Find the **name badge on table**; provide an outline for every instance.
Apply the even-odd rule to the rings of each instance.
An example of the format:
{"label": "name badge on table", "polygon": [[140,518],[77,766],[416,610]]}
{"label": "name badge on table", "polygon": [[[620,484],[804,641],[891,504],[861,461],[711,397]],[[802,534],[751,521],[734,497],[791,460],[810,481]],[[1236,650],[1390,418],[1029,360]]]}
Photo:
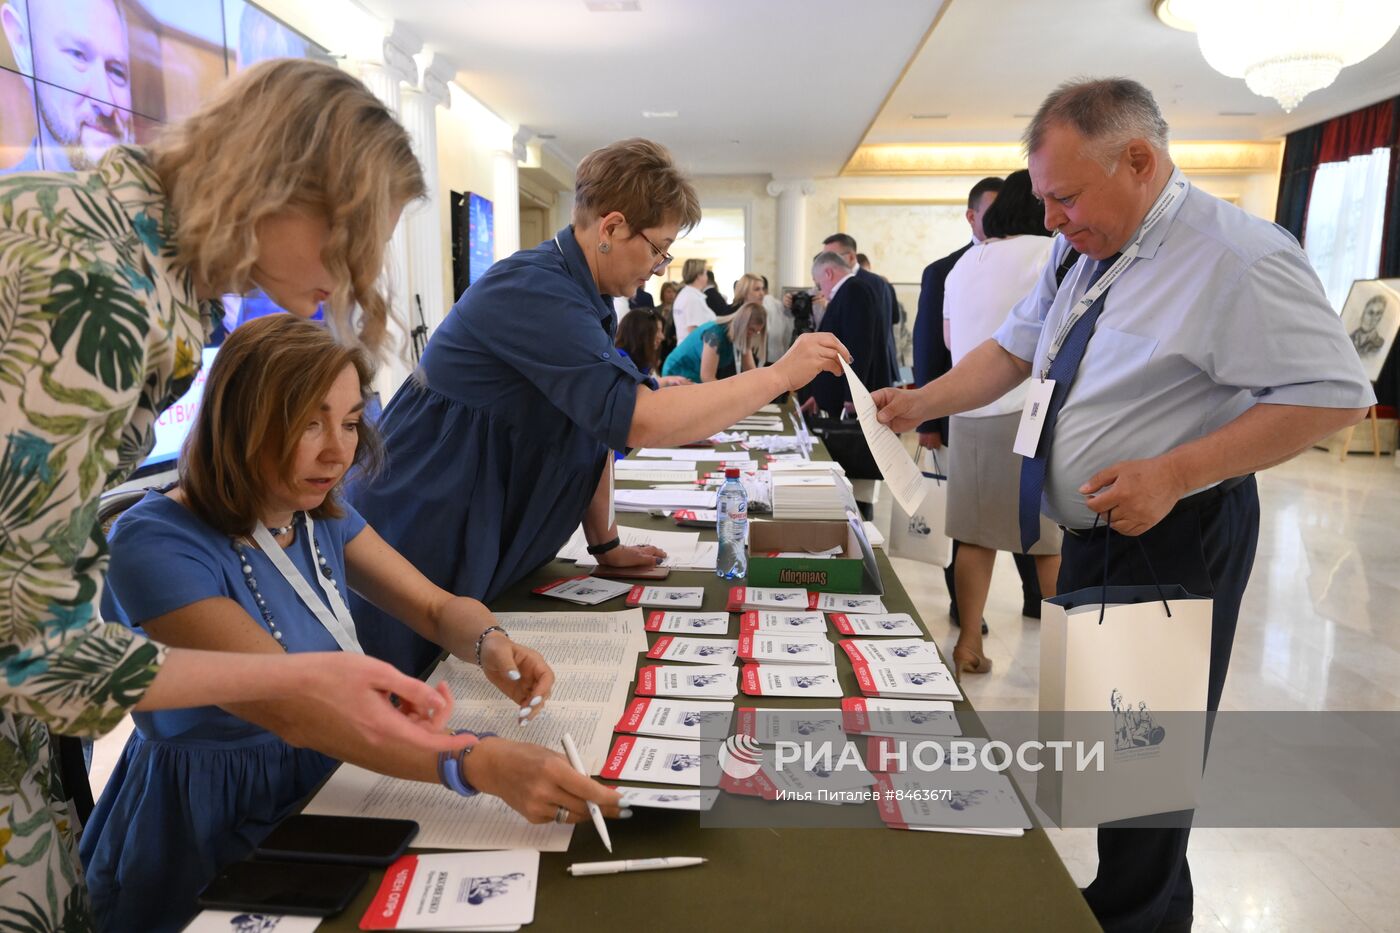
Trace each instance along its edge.
{"label": "name badge on table", "polygon": [[1032,459],[1036,454],[1046,415],[1055,385],[1055,380],[1047,379],[1042,380],[1032,378],[1029,384],[1029,392],[1021,416],[1017,433],[1013,447],[1014,452]]}

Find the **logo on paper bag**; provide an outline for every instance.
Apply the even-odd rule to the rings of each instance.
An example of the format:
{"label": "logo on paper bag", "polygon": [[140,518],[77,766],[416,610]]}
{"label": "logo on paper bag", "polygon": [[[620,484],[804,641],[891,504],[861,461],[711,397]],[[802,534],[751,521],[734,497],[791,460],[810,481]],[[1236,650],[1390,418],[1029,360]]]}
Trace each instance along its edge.
{"label": "logo on paper bag", "polygon": [[492,898],[509,893],[511,883],[525,877],[523,872],[514,872],[506,875],[469,877],[462,880],[459,890],[459,901],[474,905],[479,905]]}
{"label": "logo on paper bag", "polygon": [[1110,703],[1114,720],[1114,745],[1115,757],[1150,757],[1156,754],[1165,737],[1166,729],[1155,722],[1145,700],[1139,702],[1136,708],[1129,702],[1125,702],[1120,691],[1116,688],[1111,692]]}
{"label": "logo on paper bag", "polygon": [[239,914],[231,918],[229,922],[231,933],[270,933],[278,927],[282,919],[281,915],[247,914]]}
{"label": "logo on paper bag", "polygon": [[762,753],[761,747],[753,737],[741,734],[729,736],[721,746],[719,752],[719,761],[724,774],[736,780],[746,780],[757,774],[761,767]]}
{"label": "logo on paper bag", "polygon": [[915,514],[909,518],[908,525],[908,533],[912,535],[925,536],[931,535],[932,531],[930,527],[921,515]]}

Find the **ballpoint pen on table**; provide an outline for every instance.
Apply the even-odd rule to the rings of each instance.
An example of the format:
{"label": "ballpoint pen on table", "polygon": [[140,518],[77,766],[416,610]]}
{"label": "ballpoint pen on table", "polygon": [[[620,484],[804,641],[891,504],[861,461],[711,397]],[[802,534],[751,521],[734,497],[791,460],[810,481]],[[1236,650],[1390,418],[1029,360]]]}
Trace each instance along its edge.
{"label": "ballpoint pen on table", "polygon": [[567,868],[572,876],[581,876],[620,873],[627,872],[679,868],[697,866],[708,862],[706,858],[684,857],[671,857],[599,862],[577,863]]}
{"label": "ballpoint pen on table", "polygon": [[[587,809],[598,832],[607,850],[612,853],[612,845],[605,821],[597,804],[591,801],[587,801]],[[569,734],[565,733],[562,739],[562,743],[567,757],[570,763],[578,772],[587,776],[587,772],[583,765],[575,743]]]}

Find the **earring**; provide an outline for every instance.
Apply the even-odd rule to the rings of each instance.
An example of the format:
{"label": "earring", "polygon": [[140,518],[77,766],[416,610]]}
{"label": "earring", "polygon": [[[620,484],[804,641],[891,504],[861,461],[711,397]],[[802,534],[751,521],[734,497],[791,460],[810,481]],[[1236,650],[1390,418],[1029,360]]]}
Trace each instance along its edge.
{"label": "earring", "polygon": [[598,245],[598,250],[603,253],[608,253],[611,247],[609,242],[603,242]]}

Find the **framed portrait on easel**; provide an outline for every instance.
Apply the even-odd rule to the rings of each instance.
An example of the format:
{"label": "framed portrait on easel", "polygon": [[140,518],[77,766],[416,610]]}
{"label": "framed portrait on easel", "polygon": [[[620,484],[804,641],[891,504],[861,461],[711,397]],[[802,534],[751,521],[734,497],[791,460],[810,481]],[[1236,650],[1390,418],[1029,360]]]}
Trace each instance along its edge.
{"label": "framed portrait on easel", "polygon": [[1348,336],[1359,356],[1369,379],[1373,382],[1377,380],[1400,328],[1400,278],[1357,280],[1353,284],[1341,312],[1341,320]]}

